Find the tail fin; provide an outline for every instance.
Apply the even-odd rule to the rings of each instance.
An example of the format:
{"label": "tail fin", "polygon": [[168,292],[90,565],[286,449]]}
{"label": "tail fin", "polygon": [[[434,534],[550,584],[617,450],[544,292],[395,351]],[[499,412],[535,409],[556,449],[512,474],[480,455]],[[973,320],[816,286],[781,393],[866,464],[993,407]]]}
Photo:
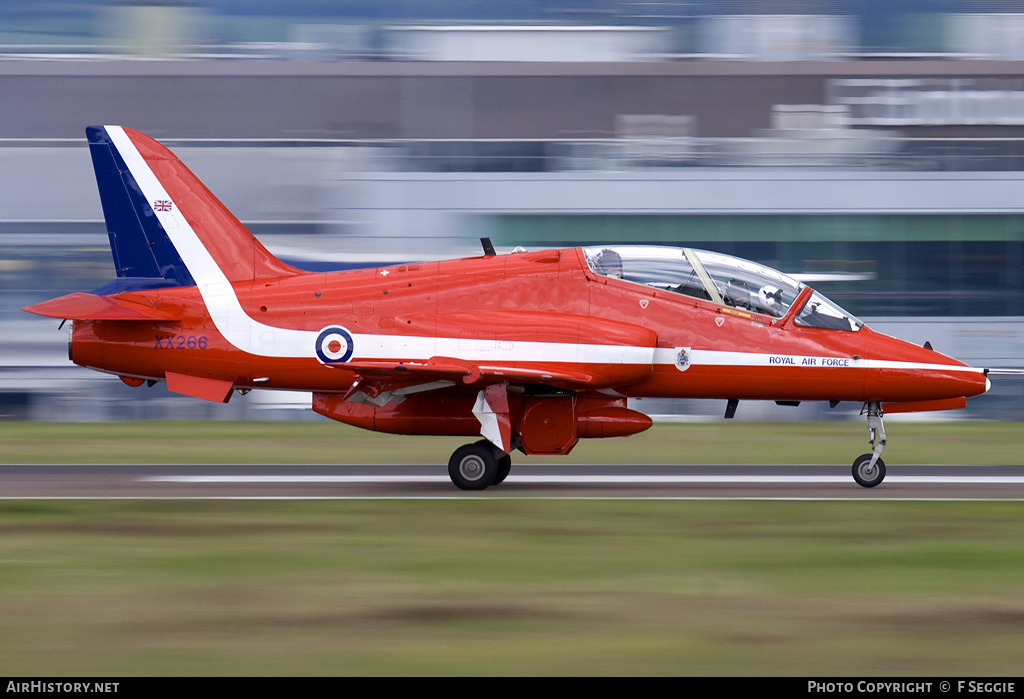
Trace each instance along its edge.
{"label": "tail fin", "polygon": [[91,126],[86,130],[118,279],[103,289],[103,293],[164,286],[185,286],[227,281],[232,282],[302,273],[275,258],[231,213],[173,153],[156,141],[136,131],[118,126]]}

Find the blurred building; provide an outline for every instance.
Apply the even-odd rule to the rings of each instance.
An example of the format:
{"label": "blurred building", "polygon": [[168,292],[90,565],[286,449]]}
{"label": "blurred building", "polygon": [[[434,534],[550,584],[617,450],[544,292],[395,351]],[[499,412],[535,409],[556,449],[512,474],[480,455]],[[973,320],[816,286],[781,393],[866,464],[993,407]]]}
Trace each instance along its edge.
{"label": "blurred building", "polygon": [[[1022,366],[1024,353],[1024,69],[1015,52],[1016,18],[999,2],[960,20],[966,2],[848,3],[783,2],[599,3],[441,3],[297,2],[286,17],[271,3],[64,2],[65,22],[46,24],[26,2],[1,4],[0,129],[0,415],[41,419],[115,419],[194,415],[229,417],[297,414],[282,397],[255,392],[225,408],[167,395],[162,388],[128,390],[116,380],[70,366],[57,322],[32,318],[16,309],[59,294],[99,287],[113,272],[84,133],[87,123],[121,123],[165,141],[272,250],[297,265],[315,270],[477,253],[481,235],[501,246],[545,247],[616,241],[691,245],[752,258],[802,277],[875,327],[982,366]],[[1024,385],[1004,378],[993,393],[970,402],[973,416],[1024,419]],[[737,416],[781,419],[803,411],[742,408]],[[687,414],[718,413],[718,405],[686,404]]]}

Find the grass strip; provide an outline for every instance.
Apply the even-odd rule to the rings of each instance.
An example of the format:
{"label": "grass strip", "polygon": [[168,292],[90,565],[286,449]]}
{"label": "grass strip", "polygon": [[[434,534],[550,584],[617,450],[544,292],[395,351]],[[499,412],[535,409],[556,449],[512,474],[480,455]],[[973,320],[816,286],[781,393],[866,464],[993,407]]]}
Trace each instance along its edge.
{"label": "grass strip", "polygon": [[1024,513],[1019,503],[503,501],[180,502],[5,502],[0,511],[0,667],[18,676],[253,675],[705,675],[935,676],[1019,674],[1024,645]]}

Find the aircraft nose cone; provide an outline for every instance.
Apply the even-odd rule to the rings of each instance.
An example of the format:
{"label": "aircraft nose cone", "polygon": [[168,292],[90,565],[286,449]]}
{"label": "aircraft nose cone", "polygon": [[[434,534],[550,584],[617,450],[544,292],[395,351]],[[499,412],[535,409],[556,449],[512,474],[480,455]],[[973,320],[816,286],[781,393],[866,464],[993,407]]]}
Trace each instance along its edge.
{"label": "aircraft nose cone", "polygon": [[935,351],[921,348],[922,354],[918,360],[922,366],[914,372],[924,381],[932,385],[933,390],[940,391],[947,397],[968,397],[987,392],[992,385],[982,370]]}
{"label": "aircraft nose cone", "polygon": [[877,393],[891,396],[890,400],[905,402],[941,400],[974,396],[989,391],[990,383],[982,369],[977,369],[932,349],[908,343],[898,339],[878,334],[871,336],[872,345],[866,354],[878,360],[879,371]]}

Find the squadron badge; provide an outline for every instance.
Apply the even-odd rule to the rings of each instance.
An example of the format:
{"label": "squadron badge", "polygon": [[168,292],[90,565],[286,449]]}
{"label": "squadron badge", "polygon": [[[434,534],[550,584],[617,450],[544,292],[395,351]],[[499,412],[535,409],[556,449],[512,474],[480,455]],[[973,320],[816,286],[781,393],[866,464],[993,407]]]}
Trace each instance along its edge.
{"label": "squadron badge", "polygon": [[676,368],[681,371],[685,371],[690,365],[690,348],[679,348],[675,361]]}

